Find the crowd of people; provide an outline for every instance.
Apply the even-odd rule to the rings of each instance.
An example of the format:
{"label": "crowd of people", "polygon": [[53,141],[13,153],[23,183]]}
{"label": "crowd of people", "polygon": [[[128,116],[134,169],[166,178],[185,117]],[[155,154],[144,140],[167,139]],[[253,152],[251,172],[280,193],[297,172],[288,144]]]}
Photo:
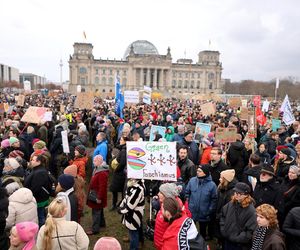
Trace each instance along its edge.
{"label": "crowd of people", "polygon": [[[264,124],[257,123],[255,139],[249,132],[248,121],[240,119],[240,108],[234,108],[223,102],[216,102],[216,113],[211,115],[203,115],[200,101],[170,99],[158,100],[152,104],[125,105],[122,114],[116,114],[114,103],[95,98],[93,110],[74,108],[75,97],[66,93],[61,93],[50,97],[40,93],[27,95],[23,106],[17,106],[15,93],[1,93],[1,103],[9,103],[9,109],[2,112],[0,134],[1,147],[0,158],[0,249],[48,250],[63,249],[122,249],[117,239],[109,237],[101,237],[93,247],[88,236],[97,235],[106,227],[108,217],[105,213],[107,206],[111,212],[108,216],[121,216],[121,222],[128,231],[129,247],[133,250],[142,248],[146,237],[152,240],[154,249],[206,249],[211,248],[230,250],[257,249],[300,249],[300,117],[297,103],[292,103],[295,121],[288,126],[283,123],[273,132],[271,121],[273,112],[279,109],[281,103],[275,102],[270,103],[269,111],[265,112],[266,120]],[[127,178],[127,155],[126,146],[128,141],[149,141],[152,125],[158,125],[166,128],[165,136],[156,133],[154,142],[176,142],[177,154],[177,169],[176,182]],[[42,121],[38,124],[21,121],[29,106],[47,107],[52,113],[52,121]],[[216,136],[216,128],[237,128],[236,140],[230,143],[221,143]],[[211,124],[211,132],[194,140],[196,122]],[[91,227],[83,229],[81,221],[86,206],[91,209]],[[66,130],[68,137],[69,153],[64,153],[62,134]],[[145,219],[145,205],[151,205],[152,221]],[[112,192],[112,199],[108,201],[108,192]],[[249,99],[248,106],[253,108],[253,102]]]}

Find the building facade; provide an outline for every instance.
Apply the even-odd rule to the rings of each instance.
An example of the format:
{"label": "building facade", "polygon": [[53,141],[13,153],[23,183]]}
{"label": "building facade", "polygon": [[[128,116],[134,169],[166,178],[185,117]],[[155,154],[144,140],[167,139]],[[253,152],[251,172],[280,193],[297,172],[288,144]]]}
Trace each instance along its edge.
{"label": "building facade", "polygon": [[19,82],[19,69],[3,64],[0,64],[0,83],[9,82],[14,81]]}
{"label": "building facade", "polygon": [[198,62],[194,63],[191,59],[180,59],[173,63],[170,48],[168,48],[166,55],[160,55],[153,44],[144,40],[139,40],[130,44],[126,50],[122,60],[95,59],[93,53],[93,45],[90,43],[76,43],[73,46],[75,51],[69,60],[69,76],[70,82],[69,87],[69,91],[75,94],[77,91],[77,86],[81,85],[81,91],[90,92],[99,92],[104,94],[114,93],[115,79],[117,74],[119,77],[124,90],[143,90],[144,85],[151,87],[153,91],[162,93],[165,96],[176,96],[186,94],[221,93],[225,82],[222,79],[222,65],[219,60],[220,53],[217,51],[201,51],[198,55]]}
{"label": "building facade", "polygon": [[40,85],[44,86],[46,82],[46,78],[41,76],[30,73],[20,73],[19,76],[19,81],[20,83],[24,83],[24,81],[29,81],[31,84],[31,89],[37,89],[38,86],[36,85]]}

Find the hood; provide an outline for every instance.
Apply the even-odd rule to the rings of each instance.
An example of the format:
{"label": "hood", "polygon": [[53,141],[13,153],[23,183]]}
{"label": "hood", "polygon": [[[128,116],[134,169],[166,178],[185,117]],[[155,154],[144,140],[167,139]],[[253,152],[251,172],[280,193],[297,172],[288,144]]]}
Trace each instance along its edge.
{"label": "hood", "polygon": [[33,196],[32,191],[26,188],[21,188],[16,191],[9,197],[9,201],[12,201],[20,203],[26,204],[30,202],[34,199]]}
{"label": "hood", "polygon": [[242,151],[245,147],[244,143],[240,142],[241,141],[237,141],[231,144],[232,149],[239,151]]}
{"label": "hood", "polygon": [[73,162],[73,163],[76,162],[83,161],[86,166],[88,159],[88,157],[86,156],[82,156],[84,157],[76,157]]}
{"label": "hood", "polygon": [[175,134],[174,133],[174,127],[173,126],[169,126],[166,128],[171,130],[170,136],[171,135]]}
{"label": "hood", "polygon": [[212,179],[211,175],[208,176],[202,179],[197,178],[199,177],[195,177],[199,180],[200,180],[201,183],[201,179],[203,182],[207,182],[212,181]]}
{"label": "hood", "polygon": [[97,146],[103,143],[109,144],[108,143],[107,139],[106,139],[104,140],[103,140],[99,142],[97,142]]}

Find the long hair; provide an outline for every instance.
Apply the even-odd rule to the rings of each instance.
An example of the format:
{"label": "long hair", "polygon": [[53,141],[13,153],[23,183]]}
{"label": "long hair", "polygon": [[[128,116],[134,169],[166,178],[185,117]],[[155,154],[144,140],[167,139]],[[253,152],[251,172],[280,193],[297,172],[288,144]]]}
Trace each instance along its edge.
{"label": "long hair", "polygon": [[[86,197],[85,188],[84,190],[85,183],[84,179],[80,176],[76,176],[78,177],[74,178],[75,181],[74,186],[74,192],[78,202],[78,209],[80,212],[81,213],[83,211],[85,202],[86,202]],[[81,214],[80,215],[81,217]]]}
{"label": "long hair", "polygon": [[255,203],[253,198],[249,195],[248,195],[240,202],[238,202],[237,198],[236,200],[236,195],[233,195],[231,199],[231,202],[240,204],[241,207],[244,208],[248,207],[252,202],[254,204]]}
{"label": "long hair", "polygon": [[44,228],[43,248],[45,250],[52,250],[52,234],[56,227],[56,223],[54,219],[52,218],[60,218],[62,215],[66,207],[66,205],[63,201],[62,198],[55,198],[50,204],[48,208],[48,213]]}
{"label": "long hair", "polygon": [[227,190],[227,188],[230,182],[224,178],[223,177],[223,182],[220,182],[218,186],[218,190]]}

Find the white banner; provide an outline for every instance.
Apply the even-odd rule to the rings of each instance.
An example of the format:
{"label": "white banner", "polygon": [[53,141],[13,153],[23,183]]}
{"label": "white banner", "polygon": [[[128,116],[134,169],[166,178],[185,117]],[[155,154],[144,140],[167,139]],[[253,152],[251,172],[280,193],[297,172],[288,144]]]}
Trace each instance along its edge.
{"label": "white banner", "polygon": [[263,102],[262,108],[262,112],[268,112],[269,108],[269,106],[270,102],[266,100]]}
{"label": "white banner", "polygon": [[81,91],[81,85],[77,85],[77,93],[80,93]]}
{"label": "white banner", "polygon": [[124,97],[125,103],[137,103],[135,104],[139,103],[139,91],[130,91],[126,90],[125,92],[124,90]]}
{"label": "white banner", "polygon": [[143,101],[145,103],[149,105],[151,104],[151,99],[152,89],[150,87],[144,86]]}
{"label": "white banner", "polygon": [[127,178],[142,179],[158,180],[167,181],[177,181],[176,174],[177,161],[176,156],[176,142],[140,142],[129,141],[127,144]]}
{"label": "white banner", "polygon": [[61,132],[62,138],[63,152],[68,154],[69,152],[70,154],[68,139],[68,132],[65,130]]}
{"label": "white banner", "polygon": [[44,122],[48,121],[52,121],[52,117],[53,113],[51,111],[47,111],[48,112],[45,112],[43,119],[43,121],[46,121]]}
{"label": "white banner", "polygon": [[242,99],[241,103],[242,101],[242,107],[247,107],[247,101],[248,103],[247,99]]}
{"label": "white banner", "polygon": [[26,80],[24,82],[24,90],[27,91],[31,91],[31,82]]}
{"label": "white banner", "polygon": [[280,78],[276,78],[276,89],[280,88],[279,87],[279,82],[280,84],[279,79]]}
{"label": "white banner", "polygon": [[284,101],[283,106],[281,106],[283,113],[283,117],[282,119],[285,124],[288,125],[292,124],[295,120],[291,106],[287,95],[286,96],[286,97]]}

